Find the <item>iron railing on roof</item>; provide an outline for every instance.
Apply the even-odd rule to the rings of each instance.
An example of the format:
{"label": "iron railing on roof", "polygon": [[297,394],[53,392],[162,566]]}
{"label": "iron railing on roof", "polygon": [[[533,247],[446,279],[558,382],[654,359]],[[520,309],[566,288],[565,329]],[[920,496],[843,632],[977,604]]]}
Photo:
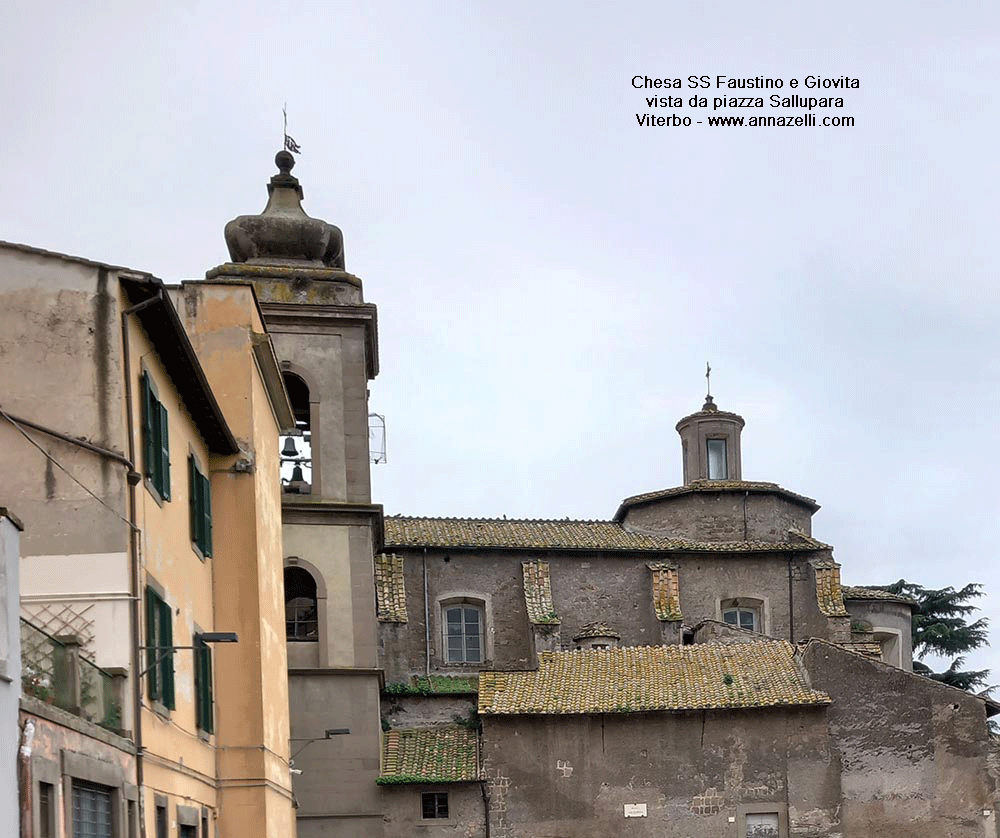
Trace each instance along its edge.
{"label": "iron railing on roof", "polygon": [[24,694],[53,705],[109,730],[120,733],[122,726],[122,705],[125,675],[115,674],[95,665],[81,655],[79,639],[72,635],[54,637],[22,617],[21,626],[22,690]]}

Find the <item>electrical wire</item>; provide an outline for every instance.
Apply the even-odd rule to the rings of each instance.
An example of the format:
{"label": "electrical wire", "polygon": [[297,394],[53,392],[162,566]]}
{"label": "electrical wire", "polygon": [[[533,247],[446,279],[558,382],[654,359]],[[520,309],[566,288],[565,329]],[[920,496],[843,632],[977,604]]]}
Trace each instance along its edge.
{"label": "electrical wire", "polygon": [[54,465],[62,471],[75,483],[94,499],[111,512],[131,529],[139,531],[139,528],[134,525],[79,480],[72,473],[30,436],[22,426],[0,407],[0,415],[16,428],[27,441],[36,448]]}

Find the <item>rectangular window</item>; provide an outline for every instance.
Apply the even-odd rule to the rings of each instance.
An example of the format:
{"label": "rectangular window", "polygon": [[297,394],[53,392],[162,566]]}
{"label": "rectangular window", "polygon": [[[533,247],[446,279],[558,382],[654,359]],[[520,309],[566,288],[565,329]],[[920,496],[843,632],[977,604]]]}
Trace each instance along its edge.
{"label": "rectangular window", "polygon": [[430,793],[422,793],[422,819],[447,819],[449,816],[448,801],[448,793],[432,792]]}
{"label": "rectangular window", "polygon": [[155,832],[156,838],[168,838],[167,814],[167,810],[166,806],[157,806],[155,818]]}
{"label": "rectangular window", "polygon": [[746,814],[746,838],[778,838],[779,834],[779,818],[778,813],[757,813],[757,814]]}
{"label": "rectangular window", "polygon": [[153,588],[146,586],[146,630],[148,695],[151,700],[158,701],[167,708],[171,709],[175,708],[172,624],[172,609]]}
{"label": "rectangular window", "polygon": [[208,733],[214,732],[213,700],[212,683],[212,654],[211,647],[196,635],[194,645],[196,722],[197,728]]}
{"label": "rectangular window", "polygon": [[170,500],[170,470],[168,420],[167,411],[156,395],[148,372],[143,372],[141,379],[142,405],[142,424],[144,455],[144,473],[150,484],[163,500]]}
{"label": "rectangular window", "polygon": [[482,650],[482,615],[478,608],[471,606],[456,606],[445,609],[445,624],[447,651],[447,661],[454,663],[481,663],[483,659]]}
{"label": "rectangular window", "polygon": [[55,838],[55,789],[52,784],[41,781],[38,785],[39,819],[39,838]]}
{"label": "rectangular window", "polygon": [[180,825],[179,838],[197,838],[197,830],[196,826],[190,825]]}
{"label": "rectangular window", "polygon": [[112,789],[105,787],[73,780],[72,787],[72,838],[113,838],[112,813]]}
{"label": "rectangular window", "polygon": [[708,480],[723,480],[728,478],[727,447],[727,441],[724,439],[707,439]]}
{"label": "rectangular window", "polygon": [[212,529],[210,481],[199,469],[194,456],[189,456],[188,460],[189,468],[189,499],[191,540],[204,557],[212,556]]}

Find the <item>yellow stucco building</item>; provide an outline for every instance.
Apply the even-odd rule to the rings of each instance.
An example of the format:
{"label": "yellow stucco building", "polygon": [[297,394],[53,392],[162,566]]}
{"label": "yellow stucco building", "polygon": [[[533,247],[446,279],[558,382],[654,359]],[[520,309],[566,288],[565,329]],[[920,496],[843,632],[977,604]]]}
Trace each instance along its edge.
{"label": "yellow stucco building", "polygon": [[281,375],[251,287],[241,283],[213,283],[170,289],[148,274],[15,244],[0,244],[0,466],[5,505],[16,506],[26,525],[22,545],[22,613],[34,642],[34,664],[20,711],[34,738],[22,762],[22,834],[179,838],[295,835],[288,746],[289,733],[284,630],[278,434],[293,423]]}

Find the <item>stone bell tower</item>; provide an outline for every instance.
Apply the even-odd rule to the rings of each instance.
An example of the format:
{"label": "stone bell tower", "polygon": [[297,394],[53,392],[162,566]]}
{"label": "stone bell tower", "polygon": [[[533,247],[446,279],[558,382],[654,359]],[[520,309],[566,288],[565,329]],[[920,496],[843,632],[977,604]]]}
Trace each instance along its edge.
{"label": "stone bell tower", "polygon": [[371,503],[368,420],[368,383],[378,372],[376,307],[364,301],[361,280],[345,270],[343,238],[340,228],[307,215],[302,208],[303,188],[291,173],[295,160],[287,150],[274,158],[279,171],[268,183],[269,200],[262,214],[239,216],[224,228],[231,261],[208,272],[207,279],[252,282],[279,360],[296,420],[296,433],[282,440],[282,515],[285,564],[285,590],[271,593],[285,600],[294,790],[298,805],[298,836],[378,836],[383,832],[378,787],[380,732],[373,556],[382,546],[382,509]]}

